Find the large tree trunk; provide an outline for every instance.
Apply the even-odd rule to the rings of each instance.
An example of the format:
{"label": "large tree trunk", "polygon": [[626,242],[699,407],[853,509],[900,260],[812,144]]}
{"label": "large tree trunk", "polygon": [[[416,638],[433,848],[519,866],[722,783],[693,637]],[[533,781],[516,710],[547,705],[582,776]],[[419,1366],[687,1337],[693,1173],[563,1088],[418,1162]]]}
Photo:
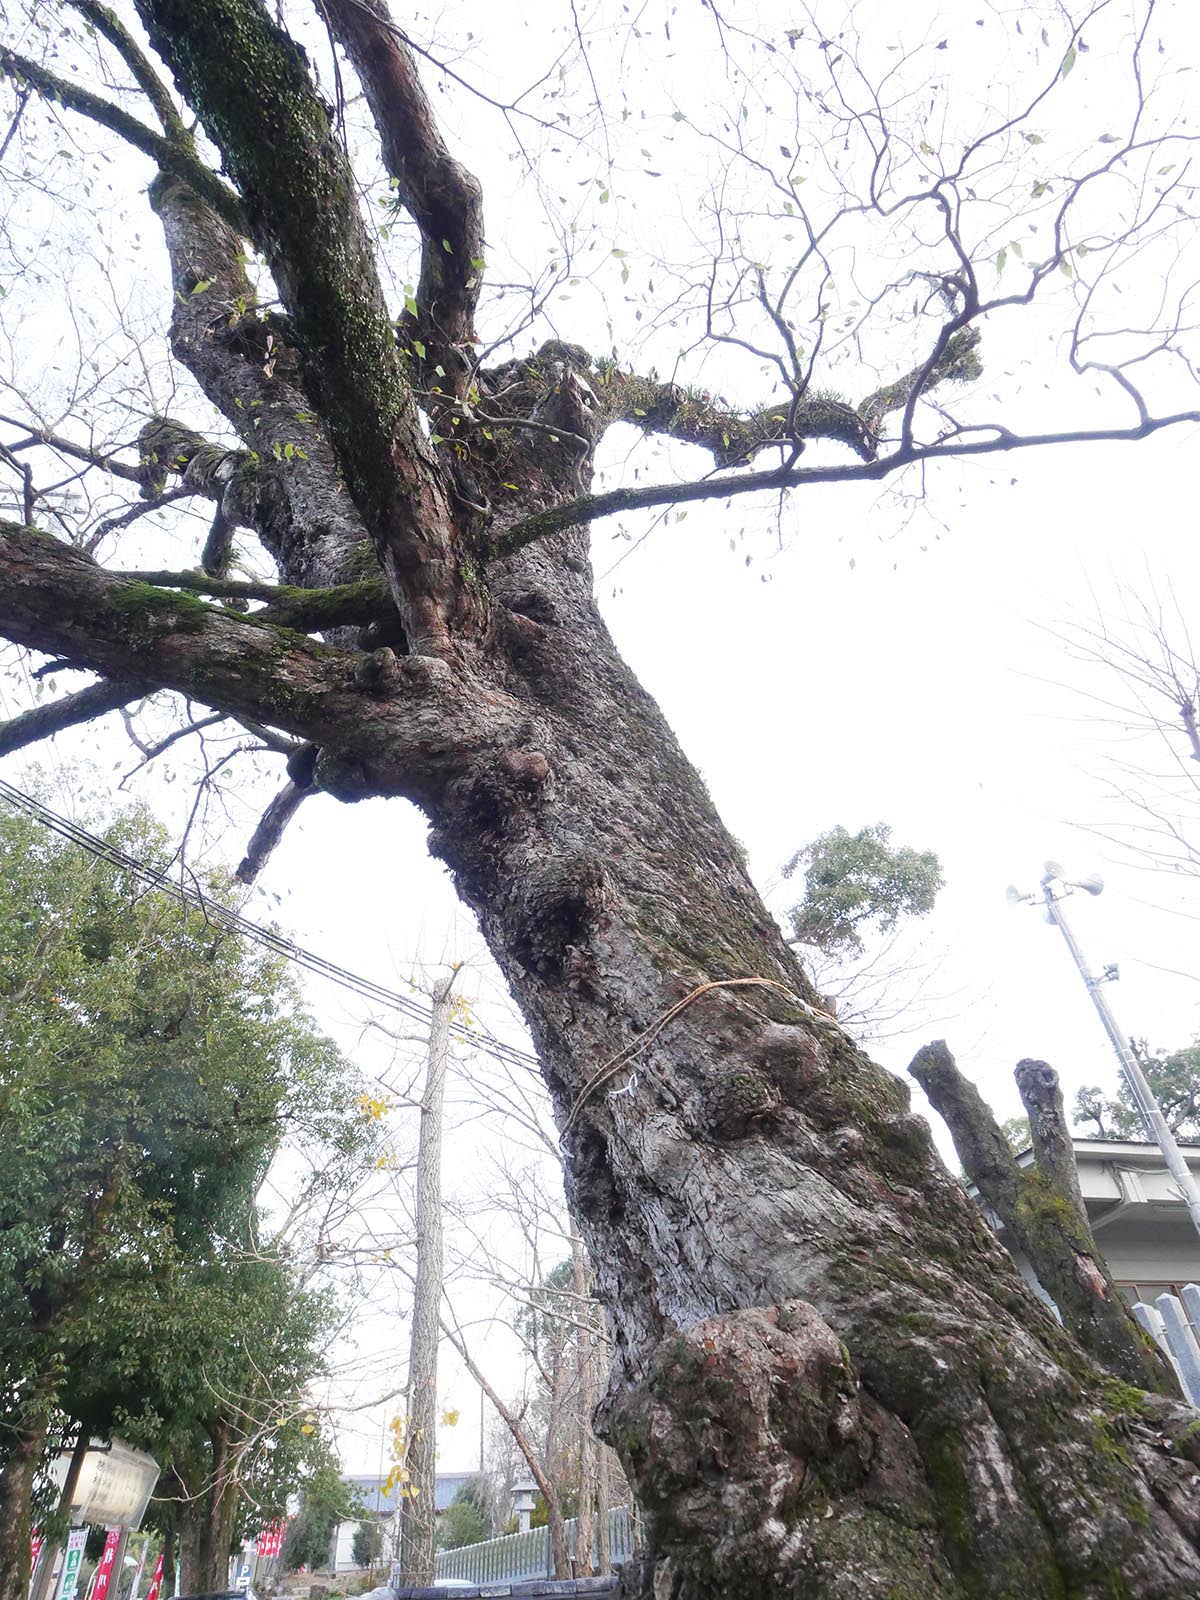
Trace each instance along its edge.
{"label": "large tree trunk", "polygon": [[212,1444],[211,1459],[200,1488],[191,1490],[183,1501],[180,1513],[179,1547],[181,1592],[185,1594],[219,1592],[227,1587],[229,1562],[238,1491],[231,1469],[230,1432],[228,1425],[219,1420],[208,1427]]}
{"label": "large tree trunk", "polygon": [[873,1066],[816,1006],[796,962],[748,881],[741,855],[655,706],[619,659],[593,604],[585,536],[571,531],[520,554],[495,571],[494,590],[511,643],[502,688],[527,711],[525,741],[469,766],[431,802],[431,848],[449,864],[527,1014],[565,1139],[569,1188],[609,1310],[616,1356],[603,1416],[646,1511],[645,1591],[688,1596],[1104,1594],[1118,1564],[1129,1596],[1166,1598],[1200,1585],[1194,1519],[1182,1509],[1187,1469],[1162,1446],[1151,1420],[1172,1405],[1114,1396],[1027,1289],[959,1186],[944,1171],[901,1083]]}
{"label": "large tree trunk", "polygon": [[0,1600],[26,1600],[30,1579],[30,1558],[31,1540],[30,1509],[35,1477],[46,1443],[49,1411],[45,1405],[30,1404],[7,1432],[0,1467]]}
{"label": "large tree trunk", "polygon": [[163,1534],[163,1570],[160,1594],[162,1600],[171,1600],[176,1592],[176,1568],[178,1535],[174,1526],[169,1526]]}

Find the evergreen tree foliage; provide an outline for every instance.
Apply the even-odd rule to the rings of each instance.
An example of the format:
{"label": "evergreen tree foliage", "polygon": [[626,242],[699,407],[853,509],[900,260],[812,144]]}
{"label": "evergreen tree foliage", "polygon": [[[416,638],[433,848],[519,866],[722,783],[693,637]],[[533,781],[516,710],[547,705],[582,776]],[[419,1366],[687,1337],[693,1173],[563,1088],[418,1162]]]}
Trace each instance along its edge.
{"label": "evergreen tree foliage", "polygon": [[888,934],[902,918],[928,915],[943,884],[939,861],[935,853],[891,844],[891,828],[882,822],[863,827],[854,835],[840,825],[825,832],[795,854],[784,870],[787,878],[803,870],[804,890],[802,899],[789,912],[794,940],[829,954],[860,954],[864,947],[864,933]]}

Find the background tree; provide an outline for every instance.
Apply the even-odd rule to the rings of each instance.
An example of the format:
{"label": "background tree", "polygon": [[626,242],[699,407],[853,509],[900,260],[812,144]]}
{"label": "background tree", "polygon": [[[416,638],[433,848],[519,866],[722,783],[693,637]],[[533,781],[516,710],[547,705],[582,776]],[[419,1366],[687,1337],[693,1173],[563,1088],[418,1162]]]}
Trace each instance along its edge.
{"label": "background tree", "polygon": [[833,954],[862,954],[866,934],[889,934],[903,918],[927,916],[944,884],[937,855],[891,844],[891,828],[882,822],[864,827],[852,834],[841,825],[829,830],[798,851],[784,867],[785,879],[803,871],[803,897],[789,912],[793,942]]}
{"label": "background tree", "polygon": [[[196,1494],[186,1503],[189,1524],[204,1520],[204,1557],[185,1552],[185,1573],[225,1572],[238,1492],[230,1456],[234,1415],[244,1427],[248,1376],[276,1387],[259,1402],[274,1410],[299,1391],[317,1363],[325,1314],[278,1262],[255,1261],[254,1195],[290,1128],[316,1137],[353,1110],[353,1087],[334,1048],[312,1028],[278,962],[259,955],[108,860],[93,859],[27,817],[0,813],[0,995],[0,1297],[8,1310],[0,1334],[5,1372],[0,1488],[5,1524],[20,1535],[0,1561],[5,1585],[20,1587],[20,1551],[27,1552],[31,1483],[56,1410],[72,1430],[109,1438],[114,1431],[155,1448],[165,1466],[199,1426],[205,1435]],[[163,835],[136,811],[107,829],[107,844],[144,861],[165,860]]]}
{"label": "background tree", "polygon": [[382,1543],[381,1531],[377,1520],[371,1519],[360,1523],[356,1529],[352,1543],[352,1554],[355,1565],[361,1568],[370,1568],[379,1556]]}
{"label": "background tree", "polygon": [[304,1484],[299,1512],[289,1522],[281,1555],[281,1570],[291,1573],[304,1565],[314,1571],[328,1567],[335,1533],[341,1523],[360,1518],[365,1510],[354,1486],[345,1482],[333,1457],[326,1452],[326,1457]]}
{"label": "background tree", "polygon": [[[1170,10],[1040,5],[958,22],[953,82],[936,27],[910,49],[842,8],[774,33],[705,9],[722,54],[701,137],[743,185],[734,205],[702,211],[691,266],[670,264],[661,315],[671,347],[695,350],[670,380],[563,340],[535,285],[523,284],[517,322],[536,353],[513,349],[505,290],[489,304],[480,187],[443,142],[409,41],[378,0],[327,0],[305,48],[259,0],[137,0],[138,37],[101,7],[79,0],[80,23],[19,39],[0,59],[26,97],[15,137],[42,179],[49,117],[89,120],[138,151],[171,259],[171,349],[208,401],[174,418],[110,402],[100,438],[59,405],[55,427],[25,402],[5,459],[19,519],[0,528],[0,631],[16,643],[101,677],[7,735],[10,746],[163,690],[197,699],[290,763],[270,826],[318,788],[345,801],[400,795],[416,803],[528,1019],[563,1136],[571,1194],[612,1324],[615,1370],[601,1411],[646,1511],[647,1552],[629,1587],[691,1597],[861,1590],[944,1597],[1125,1591],[1140,1600],[1197,1588],[1196,1444],[1188,1410],[1164,1395],[1119,1395],[1034,1301],[909,1112],[908,1095],[822,1014],[693,768],[618,654],[595,606],[586,527],[607,512],[885,478],[1054,442],[1132,441],[1200,419],[1176,386],[1196,369],[1187,267],[1160,292],[1159,266],[1195,236],[1195,197],[1178,175],[1189,147]],[[142,504],[77,516],[46,458],[145,488],[158,508],[180,488],[214,510],[186,570],[100,565]],[[1018,401],[1006,420],[976,388],[987,329],[1005,342],[1027,308],[1042,339],[1042,308],[1088,406],[1047,432]],[[712,476],[592,491],[595,445],[616,422],[705,449]],[[419,257],[390,300],[349,149],[380,159]],[[580,92],[604,110],[585,39],[573,83],[546,84],[548,122]],[[229,577],[238,530],[258,540],[283,582]],[[1105,132],[1078,123],[1070,96],[1102,75]],[[703,388],[704,361],[718,347],[730,357],[734,405]],[[993,118],[1001,44],[1025,69]],[[70,68],[100,56],[108,94],[92,94]],[[569,224],[553,271],[577,275]],[[682,184],[696,151],[689,138],[671,172]],[[1125,315],[1139,269],[1155,286]],[[540,177],[569,172],[548,148]],[[634,36],[614,27],[618,63]]]}
{"label": "background tree", "polygon": [[450,1504],[437,1518],[437,1544],[440,1549],[454,1549],[483,1541],[490,1536],[490,1527],[479,1486],[471,1481],[459,1490]]}
{"label": "background tree", "polygon": [[[1143,1048],[1141,1058],[1143,1069],[1171,1130],[1181,1142],[1200,1143],[1200,1044],[1199,1040],[1184,1048],[1173,1052],[1160,1051],[1150,1056]],[[1084,1136],[1106,1139],[1144,1140],[1149,1137],[1126,1081],[1122,1075],[1114,1098],[1095,1086],[1083,1087],[1077,1092],[1073,1108],[1073,1119],[1077,1129]]]}
{"label": "background tree", "polygon": [[847,1029],[860,1038],[879,1033],[884,1024],[904,1015],[911,1020],[928,966],[898,944],[898,934],[910,920],[928,916],[944,883],[937,854],[891,844],[891,828],[881,822],[852,834],[840,825],[822,834],[793,855],[782,870],[785,882],[802,873],[803,897],[786,912],[792,944],[825,1005]]}

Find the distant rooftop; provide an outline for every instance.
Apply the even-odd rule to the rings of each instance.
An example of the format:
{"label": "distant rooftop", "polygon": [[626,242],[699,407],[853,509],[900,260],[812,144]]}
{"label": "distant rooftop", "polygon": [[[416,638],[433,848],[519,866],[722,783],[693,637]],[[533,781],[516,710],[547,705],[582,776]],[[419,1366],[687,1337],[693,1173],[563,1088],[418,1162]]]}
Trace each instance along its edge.
{"label": "distant rooftop", "polygon": [[[399,1498],[399,1486],[394,1487],[390,1495],[383,1493],[388,1474],[343,1474],[344,1481],[356,1487],[367,1509],[377,1515],[395,1513]],[[478,1474],[471,1472],[450,1473],[438,1472],[435,1477],[435,1509],[440,1512],[448,1508],[461,1488]]]}

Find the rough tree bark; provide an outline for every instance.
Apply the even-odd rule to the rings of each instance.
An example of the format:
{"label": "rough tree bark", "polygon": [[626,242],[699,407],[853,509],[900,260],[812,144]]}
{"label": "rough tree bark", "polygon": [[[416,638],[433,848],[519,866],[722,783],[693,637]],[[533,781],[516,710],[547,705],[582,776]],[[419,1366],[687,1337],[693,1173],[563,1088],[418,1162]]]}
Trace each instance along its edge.
{"label": "rough tree bark", "polygon": [[406,1388],[406,1480],[400,1492],[401,1583],[417,1587],[432,1585],[435,1576],[437,1381],[443,1266],[441,1167],[442,1116],[454,977],[453,972],[434,986],[424,1089],[421,1100],[416,1189],[416,1269],[411,1316],[408,1376]]}
{"label": "rough tree bark", "polygon": [[49,1408],[30,1406],[3,1441],[3,1453],[0,1459],[0,1595],[24,1597],[28,1592],[30,1579],[31,1530],[29,1510],[36,1476],[46,1445],[49,1417]]}
{"label": "rough tree bark", "polygon": [[[527,1016],[562,1132],[569,1191],[608,1311],[616,1359],[599,1416],[637,1488],[648,1548],[625,1578],[627,1593],[690,1600],[820,1596],[822,1600],[1005,1600],[1012,1596],[1167,1600],[1200,1590],[1200,1448],[1187,1407],[1110,1380],[1037,1303],[961,1188],[944,1170],[902,1084],[874,1066],[819,1007],[703,787],[657,708],[620,659],[594,602],[586,518],[623,501],[587,494],[596,439],[615,418],[752,454],[769,439],[833,438],[855,453],[860,477],[893,469],[873,456],[879,416],[975,361],[969,317],[948,317],[928,363],[855,408],[835,402],[705,422],[668,387],[595,366],[584,351],[554,341],[535,358],[475,372],[469,344],[482,245],[478,189],[441,145],[409,51],[377,0],[328,0],[322,11],[359,74],[401,202],[425,240],[418,308],[392,325],[344,155],[301,53],[257,0],[137,0],[151,44],[220,153],[228,182],[201,168],[183,131],[125,133],[169,173],[155,187],[180,299],[203,320],[191,334],[176,314],[175,350],[245,446],[207,454],[179,435],[155,463],[258,533],[291,585],[330,584],[307,615],[288,589],[274,612],[248,616],[200,597],[222,594],[215,575],[130,580],[28,527],[0,528],[0,632],[141,692],[166,687],[301,740],[289,779],[351,801],[396,794],[413,800]],[[257,311],[240,285],[241,228],[268,264],[286,315]],[[74,85],[50,82],[6,52],[5,68],[89,116]],[[737,478],[736,489],[801,481],[794,454],[785,469]],[[362,622],[366,653],[329,631]],[[255,392],[264,421],[251,432],[244,395]],[[628,504],[662,503],[671,495],[635,490]],[[1006,447],[1000,439],[959,443],[964,452]]]}

